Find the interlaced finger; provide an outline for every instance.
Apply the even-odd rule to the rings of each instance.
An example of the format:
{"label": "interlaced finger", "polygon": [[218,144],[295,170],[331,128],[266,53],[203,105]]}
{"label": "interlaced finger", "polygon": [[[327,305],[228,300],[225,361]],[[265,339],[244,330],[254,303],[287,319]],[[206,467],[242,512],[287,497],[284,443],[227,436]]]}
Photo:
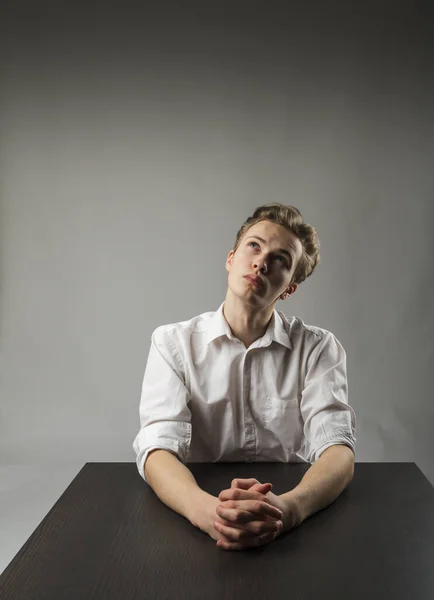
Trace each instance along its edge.
{"label": "interlaced finger", "polygon": [[265,520],[263,516],[262,516],[257,513],[256,514],[247,510],[238,508],[238,509],[225,507],[226,503],[217,506],[216,513],[222,518],[232,522],[234,524],[239,523],[243,523],[251,521],[260,519]]}
{"label": "interlaced finger", "polygon": [[257,479],[253,478],[247,479],[240,479],[236,478],[232,480],[231,484],[231,488],[238,488],[246,490],[251,488],[254,484],[258,484],[260,483]]}
{"label": "interlaced finger", "polygon": [[[216,513],[229,520],[245,522],[247,520],[258,519],[265,519],[267,517],[274,519],[282,519],[283,513],[276,507],[263,501],[253,500],[230,500],[222,502],[217,506]],[[231,512],[226,511],[231,510]]]}
{"label": "interlaced finger", "polygon": [[270,521],[256,520],[243,523],[234,523],[221,517],[214,526],[217,530],[225,535],[224,531],[222,527],[241,530],[246,532],[246,536],[251,535],[257,536],[266,533],[271,533],[280,532],[283,526],[282,521]]}
{"label": "interlaced finger", "polygon": [[231,488],[221,491],[218,497],[220,501],[233,500],[251,500],[251,499],[269,503],[269,501],[264,494],[257,491],[251,490],[245,490],[238,488]]}
{"label": "interlaced finger", "polygon": [[230,539],[222,539],[217,542],[218,547],[224,550],[242,550],[250,548],[258,547],[267,544],[271,542],[279,535],[278,532],[272,533],[267,532],[261,535],[245,538],[242,540],[237,541],[233,541]]}

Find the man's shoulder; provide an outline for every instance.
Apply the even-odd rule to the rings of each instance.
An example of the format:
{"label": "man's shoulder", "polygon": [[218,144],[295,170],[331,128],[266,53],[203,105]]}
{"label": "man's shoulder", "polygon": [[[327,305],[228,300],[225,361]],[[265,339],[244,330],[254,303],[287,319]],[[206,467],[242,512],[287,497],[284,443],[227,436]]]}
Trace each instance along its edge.
{"label": "man's shoulder", "polygon": [[282,319],[283,325],[290,337],[294,340],[302,338],[310,340],[314,343],[327,338],[334,338],[333,333],[326,329],[321,327],[305,323],[301,317],[297,316],[288,317],[281,311],[277,311],[279,315]]}
{"label": "man's shoulder", "polygon": [[189,335],[193,333],[204,332],[208,327],[211,319],[215,315],[216,311],[206,311],[187,320],[160,325],[154,331],[154,335],[159,336],[180,334],[181,335]]}

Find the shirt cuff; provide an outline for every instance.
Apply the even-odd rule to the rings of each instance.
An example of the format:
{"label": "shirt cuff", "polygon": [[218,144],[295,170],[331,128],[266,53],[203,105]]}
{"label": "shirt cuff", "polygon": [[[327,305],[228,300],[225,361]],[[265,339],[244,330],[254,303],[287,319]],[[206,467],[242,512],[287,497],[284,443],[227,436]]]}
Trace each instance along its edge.
{"label": "shirt cuff", "polygon": [[355,445],[356,439],[352,433],[348,432],[340,432],[339,435],[334,438],[324,441],[323,444],[313,451],[312,456],[313,459],[312,464],[318,460],[323,452],[328,448],[334,445],[346,445],[352,450],[355,456]]}

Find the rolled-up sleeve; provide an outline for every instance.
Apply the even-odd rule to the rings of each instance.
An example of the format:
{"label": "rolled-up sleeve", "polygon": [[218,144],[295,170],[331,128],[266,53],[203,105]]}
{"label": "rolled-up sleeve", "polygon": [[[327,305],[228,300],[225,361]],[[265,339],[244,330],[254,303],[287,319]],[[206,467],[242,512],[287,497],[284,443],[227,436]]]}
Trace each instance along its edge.
{"label": "rolled-up sleeve", "polygon": [[152,334],[151,345],[145,370],[142,387],[139,411],[141,428],[133,443],[133,447],[136,453],[136,462],[139,473],[146,480],[144,473],[144,466],[150,451],[159,448],[175,453],[182,462],[186,461],[191,439],[191,413],[188,407],[190,396],[183,380],[181,358],[163,326],[156,329]]}
{"label": "rolled-up sleeve", "polygon": [[304,423],[304,444],[301,449],[301,456],[310,463],[314,463],[329,446],[340,444],[348,445],[355,455],[356,431],[356,416],[354,410],[348,403],[348,392],[346,366],[346,355],[343,347],[333,334],[327,332],[315,346],[308,360],[303,390],[301,395],[300,408]]}

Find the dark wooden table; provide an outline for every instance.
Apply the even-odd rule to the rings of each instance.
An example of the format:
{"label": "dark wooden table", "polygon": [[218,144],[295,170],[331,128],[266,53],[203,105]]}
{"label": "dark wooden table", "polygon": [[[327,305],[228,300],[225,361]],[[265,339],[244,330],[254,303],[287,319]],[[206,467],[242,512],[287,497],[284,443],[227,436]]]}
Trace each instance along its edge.
{"label": "dark wooden table", "polygon": [[[309,518],[298,528],[283,535],[267,546],[240,552],[218,550],[214,541],[182,517],[163,505],[139,475],[134,463],[87,463],[8,566],[0,578],[0,599],[5,600],[71,600],[102,599],[106,600],[163,599],[281,599],[302,600],[319,599],[368,600],[379,599],[432,600],[434,596],[434,489],[414,463],[356,463],[354,480],[333,504]],[[229,486],[233,477],[255,477],[262,481],[271,481],[277,494],[287,491],[298,483],[310,465],[304,464],[195,463],[188,465],[202,488],[215,495]]]}

